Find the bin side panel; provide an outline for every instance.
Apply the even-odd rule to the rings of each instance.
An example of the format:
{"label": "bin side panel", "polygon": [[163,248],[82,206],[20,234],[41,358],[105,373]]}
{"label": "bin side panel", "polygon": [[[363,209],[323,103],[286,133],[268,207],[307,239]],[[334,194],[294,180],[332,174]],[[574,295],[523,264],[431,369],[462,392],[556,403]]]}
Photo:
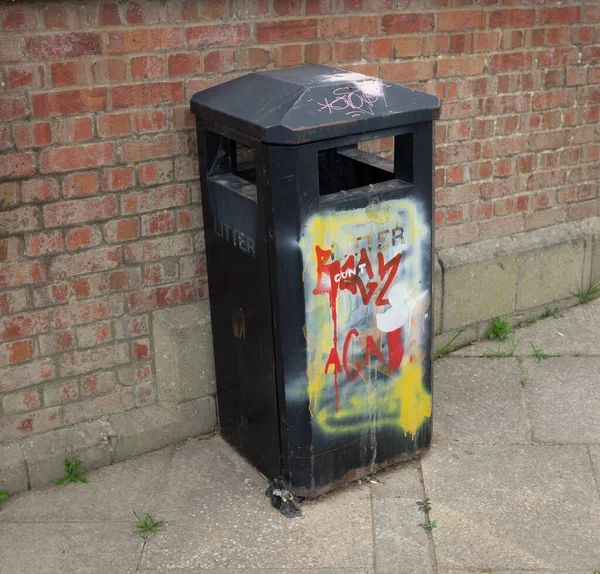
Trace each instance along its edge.
{"label": "bin side panel", "polygon": [[[279,420],[275,384],[271,310],[267,247],[264,223],[255,195],[245,193],[243,187],[233,185],[230,178],[218,175],[206,177],[207,169],[202,169],[202,194],[213,340],[214,346],[220,430],[224,438],[245,456],[259,470],[269,476],[277,476],[281,471],[281,460],[279,434]],[[205,159],[204,139],[200,131],[199,141],[200,161]]]}

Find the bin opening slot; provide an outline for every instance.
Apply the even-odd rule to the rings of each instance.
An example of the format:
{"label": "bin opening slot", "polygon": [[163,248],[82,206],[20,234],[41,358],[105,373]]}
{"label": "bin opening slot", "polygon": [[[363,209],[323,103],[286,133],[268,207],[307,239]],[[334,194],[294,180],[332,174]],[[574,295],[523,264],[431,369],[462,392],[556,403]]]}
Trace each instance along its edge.
{"label": "bin opening slot", "polygon": [[255,150],[238,142],[231,140],[232,150],[231,156],[232,158],[232,173],[252,184],[256,185],[256,173]]}
{"label": "bin opening slot", "polygon": [[320,195],[325,196],[398,179],[411,184],[413,180],[413,133],[388,138],[367,141],[344,147],[319,150],[318,155],[319,183]]}

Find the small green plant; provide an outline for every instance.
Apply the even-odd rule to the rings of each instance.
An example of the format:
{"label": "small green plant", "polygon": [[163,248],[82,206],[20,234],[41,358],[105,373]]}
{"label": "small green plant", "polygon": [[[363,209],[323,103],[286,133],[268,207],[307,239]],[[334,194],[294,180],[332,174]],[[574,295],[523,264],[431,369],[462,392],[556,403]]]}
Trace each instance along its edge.
{"label": "small green plant", "polygon": [[526,376],[522,376],[520,380],[522,387],[525,387],[530,381],[531,383],[531,378]]}
{"label": "small green plant", "polygon": [[552,316],[556,319],[560,316],[558,307],[553,309],[555,310],[550,310],[548,307],[539,317],[539,319],[542,320],[548,318]]}
{"label": "small green plant", "polygon": [[418,509],[427,514],[431,509],[431,506],[430,499],[426,497],[424,501],[418,501],[416,502]]}
{"label": "small green plant", "polygon": [[501,358],[514,357],[516,349],[520,340],[521,339],[516,339],[511,347],[509,351],[502,351],[499,346],[497,351],[484,356],[490,357]]}
{"label": "small green plant", "polygon": [[76,483],[78,482],[85,483],[89,482],[83,475],[87,470],[82,460],[77,457],[65,458],[64,463],[66,476],[56,480],[57,485],[71,482]]}
{"label": "small green plant", "polygon": [[146,513],[143,521],[134,510],[133,513],[136,518],[138,522],[135,526],[137,534],[138,534],[145,539],[151,536],[155,535],[159,528],[172,521],[155,521],[152,516],[148,513]]}
{"label": "small green plant", "polygon": [[505,321],[500,319],[499,317],[495,317],[490,327],[487,331],[488,336],[490,340],[497,339],[503,341],[507,339],[510,334],[514,333],[514,329]]}
{"label": "small green plant", "polygon": [[430,533],[433,529],[437,527],[437,524],[435,520],[434,521],[426,522],[421,523],[420,525],[426,532]]}
{"label": "small green plant", "polygon": [[7,500],[9,497],[10,496],[8,491],[4,490],[0,490],[0,502]]}
{"label": "small green plant", "polygon": [[576,292],[571,292],[572,295],[576,296],[579,300],[580,304],[585,304],[597,297],[600,292],[600,275],[590,283],[589,287],[585,290],[578,289]]}
{"label": "small green plant", "polygon": [[558,357],[561,355],[559,354],[548,354],[543,352],[539,349],[536,348],[533,344],[534,343],[530,343],[533,351],[531,356],[537,358],[538,362],[541,362],[541,360],[546,359],[550,357]]}
{"label": "small green plant", "polygon": [[523,327],[529,324],[531,324],[537,322],[536,318],[531,316],[527,316],[529,317],[526,317],[517,324],[518,327]]}
{"label": "small green plant", "polygon": [[462,329],[451,338],[445,346],[437,352],[434,356],[434,360],[438,360],[438,359],[443,357],[452,351],[452,343],[466,330]]}

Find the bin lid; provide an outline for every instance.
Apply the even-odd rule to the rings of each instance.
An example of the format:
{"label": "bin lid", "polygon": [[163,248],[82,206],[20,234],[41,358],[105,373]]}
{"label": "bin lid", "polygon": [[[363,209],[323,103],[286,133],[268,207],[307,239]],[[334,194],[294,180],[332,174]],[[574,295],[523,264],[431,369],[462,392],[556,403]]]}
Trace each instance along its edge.
{"label": "bin lid", "polygon": [[194,115],[218,125],[222,125],[269,144],[294,145],[390,128],[432,120],[438,118],[440,101],[437,97],[390,82],[349,71],[317,65],[305,65],[270,71],[251,73],[197,93],[191,98],[191,110]]}

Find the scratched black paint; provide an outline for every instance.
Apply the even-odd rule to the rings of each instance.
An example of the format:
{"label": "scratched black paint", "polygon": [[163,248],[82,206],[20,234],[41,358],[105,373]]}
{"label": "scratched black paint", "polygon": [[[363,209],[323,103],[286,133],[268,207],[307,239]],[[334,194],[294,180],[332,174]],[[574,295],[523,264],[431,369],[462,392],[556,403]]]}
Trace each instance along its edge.
{"label": "scratched black paint", "polygon": [[[293,493],[311,496],[427,447],[431,437],[431,422],[424,424],[415,440],[408,440],[399,429],[379,428],[374,439],[364,433],[328,436],[312,424],[307,392],[298,397],[297,390],[307,379],[307,349],[303,331],[306,320],[302,278],[303,264],[299,241],[307,218],[321,210],[343,211],[365,207],[388,199],[417,198],[424,204],[424,220],[432,222],[433,124],[439,110],[438,98],[369,77],[321,66],[303,66],[248,75],[193,95],[190,109],[196,114],[220,423],[222,435],[270,479],[282,473]],[[358,148],[358,142],[394,136],[394,163],[364,155]],[[236,164],[236,141],[254,150],[256,164],[249,171]],[[425,360],[426,388],[431,391],[431,353]],[[426,281],[431,285],[431,251],[427,256]],[[431,342],[429,329],[424,337]]]}

